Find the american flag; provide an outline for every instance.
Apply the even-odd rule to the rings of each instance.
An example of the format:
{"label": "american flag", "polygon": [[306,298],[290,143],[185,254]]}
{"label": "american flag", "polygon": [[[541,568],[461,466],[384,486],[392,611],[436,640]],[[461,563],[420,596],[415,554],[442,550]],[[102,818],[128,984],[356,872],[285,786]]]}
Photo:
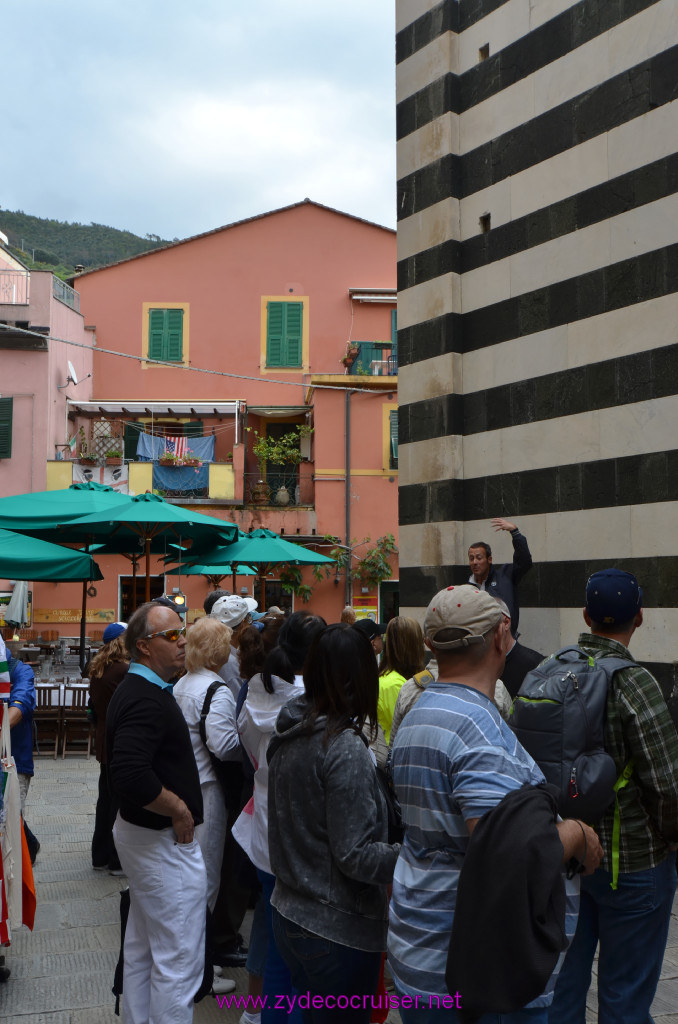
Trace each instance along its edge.
{"label": "american flag", "polygon": [[182,436],[177,436],[173,437],[167,436],[165,439],[165,450],[170,454],[180,457],[185,456],[187,452],[187,445],[186,438]]}

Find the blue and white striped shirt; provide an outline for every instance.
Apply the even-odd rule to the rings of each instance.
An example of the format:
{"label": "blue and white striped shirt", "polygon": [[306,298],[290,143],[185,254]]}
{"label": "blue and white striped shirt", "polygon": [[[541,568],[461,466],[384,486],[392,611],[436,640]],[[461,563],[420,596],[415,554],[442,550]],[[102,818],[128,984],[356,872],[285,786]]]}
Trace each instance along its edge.
{"label": "blue and white striped shirt", "polygon": [[[400,725],[392,755],[394,781],[407,831],[395,869],[390,915],[388,943],[388,963],[400,990],[414,994],[446,994],[445,970],[460,871],[470,838],[465,821],[483,816],[509,792],[527,783],[533,786],[544,781],[542,772],[521,745],[490,699],[470,686],[433,681]],[[576,927],[579,880],[566,884],[567,900],[566,931],[570,940]],[[543,994],[532,1006],[550,1003],[557,971]]]}

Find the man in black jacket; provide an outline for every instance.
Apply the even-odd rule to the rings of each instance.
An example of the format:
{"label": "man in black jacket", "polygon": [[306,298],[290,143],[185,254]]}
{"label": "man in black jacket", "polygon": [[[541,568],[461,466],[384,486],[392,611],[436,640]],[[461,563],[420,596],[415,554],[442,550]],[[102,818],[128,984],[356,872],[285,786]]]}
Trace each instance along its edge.
{"label": "man in black jacket", "polygon": [[166,1020],[179,1024],[190,1024],[193,1019],[193,998],[200,986],[204,968],[206,885],[205,868],[200,848],[194,837],[194,828],[204,820],[199,776],[186,721],[172,694],[172,682],[184,668],[185,628],[176,610],[153,602],[140,607],[129,620],[125,641],[131,660],[127,676],[119,684],[108,707],[106,737],[110,783],[121,807],[112,832],[122,867],[129,880],[130,904],[124,947],[123,1016],[127,1024]]}
{"label": "man in black jacket", "polygon": [[468,581],[481,589],[486,590],[495,598],[500,598],[508,605],[511,615],[511,632],[514,637],[518,635],[519,606],[516,590],[517,585],[532,566],[532,559],[526,539],[513,522],[498,517],[491,520],[491,524],[496,531],[508,531],[511,535],[514,553],[512,564],[493,567],[491,546],[483,541],[472,543],[468,552],[471,574]]}

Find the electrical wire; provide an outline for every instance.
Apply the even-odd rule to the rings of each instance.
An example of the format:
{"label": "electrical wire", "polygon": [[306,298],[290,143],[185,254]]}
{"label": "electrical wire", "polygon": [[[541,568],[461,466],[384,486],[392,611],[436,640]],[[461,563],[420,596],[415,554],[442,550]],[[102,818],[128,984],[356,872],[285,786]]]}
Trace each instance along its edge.
{"label": "electrical wire", "polygon": [[[342,392],[347,391],[346,387],[335,385],[304,382],[274,379],[269,377],[251,376],[189,365],[185,366],[176,362],[156,360],[145,356],[140,356],[78,342],[18,327],[14,325],[0,323],[0,329],[17,333],[31,337],[35,337],[95,352],[133,360],[137,362],[156,366],[177,368],[180,364],[184,370],[238,380],[298,387],[307,387],[312,386],[314,390],[336,390]],[[376,394],[373,388],[350,387],[351,391],[367,394]]]}

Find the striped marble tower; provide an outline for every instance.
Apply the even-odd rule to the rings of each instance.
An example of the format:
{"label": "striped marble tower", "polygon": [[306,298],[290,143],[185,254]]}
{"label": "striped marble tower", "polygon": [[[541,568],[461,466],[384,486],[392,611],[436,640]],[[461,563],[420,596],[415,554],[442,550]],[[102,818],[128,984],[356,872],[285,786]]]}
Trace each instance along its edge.
{"label": "striped marble tower", "polygon": [[491,534],[489,518],[502,515],[516,521],[529,540],[535,566],[520,586],[522,641],[545,653],[577,638],[586,578],[595,569],[615,564],[636,573],[645,593],[646,620],[631,648],[669,687],[678,649],[678,2],[669,0],[397,0],[398,276],[400,547],[401,609],[418,616],[438,587],[467,579],[466,551],[473,540],[491,541],[496,564],[511,559],[510,537]]}

